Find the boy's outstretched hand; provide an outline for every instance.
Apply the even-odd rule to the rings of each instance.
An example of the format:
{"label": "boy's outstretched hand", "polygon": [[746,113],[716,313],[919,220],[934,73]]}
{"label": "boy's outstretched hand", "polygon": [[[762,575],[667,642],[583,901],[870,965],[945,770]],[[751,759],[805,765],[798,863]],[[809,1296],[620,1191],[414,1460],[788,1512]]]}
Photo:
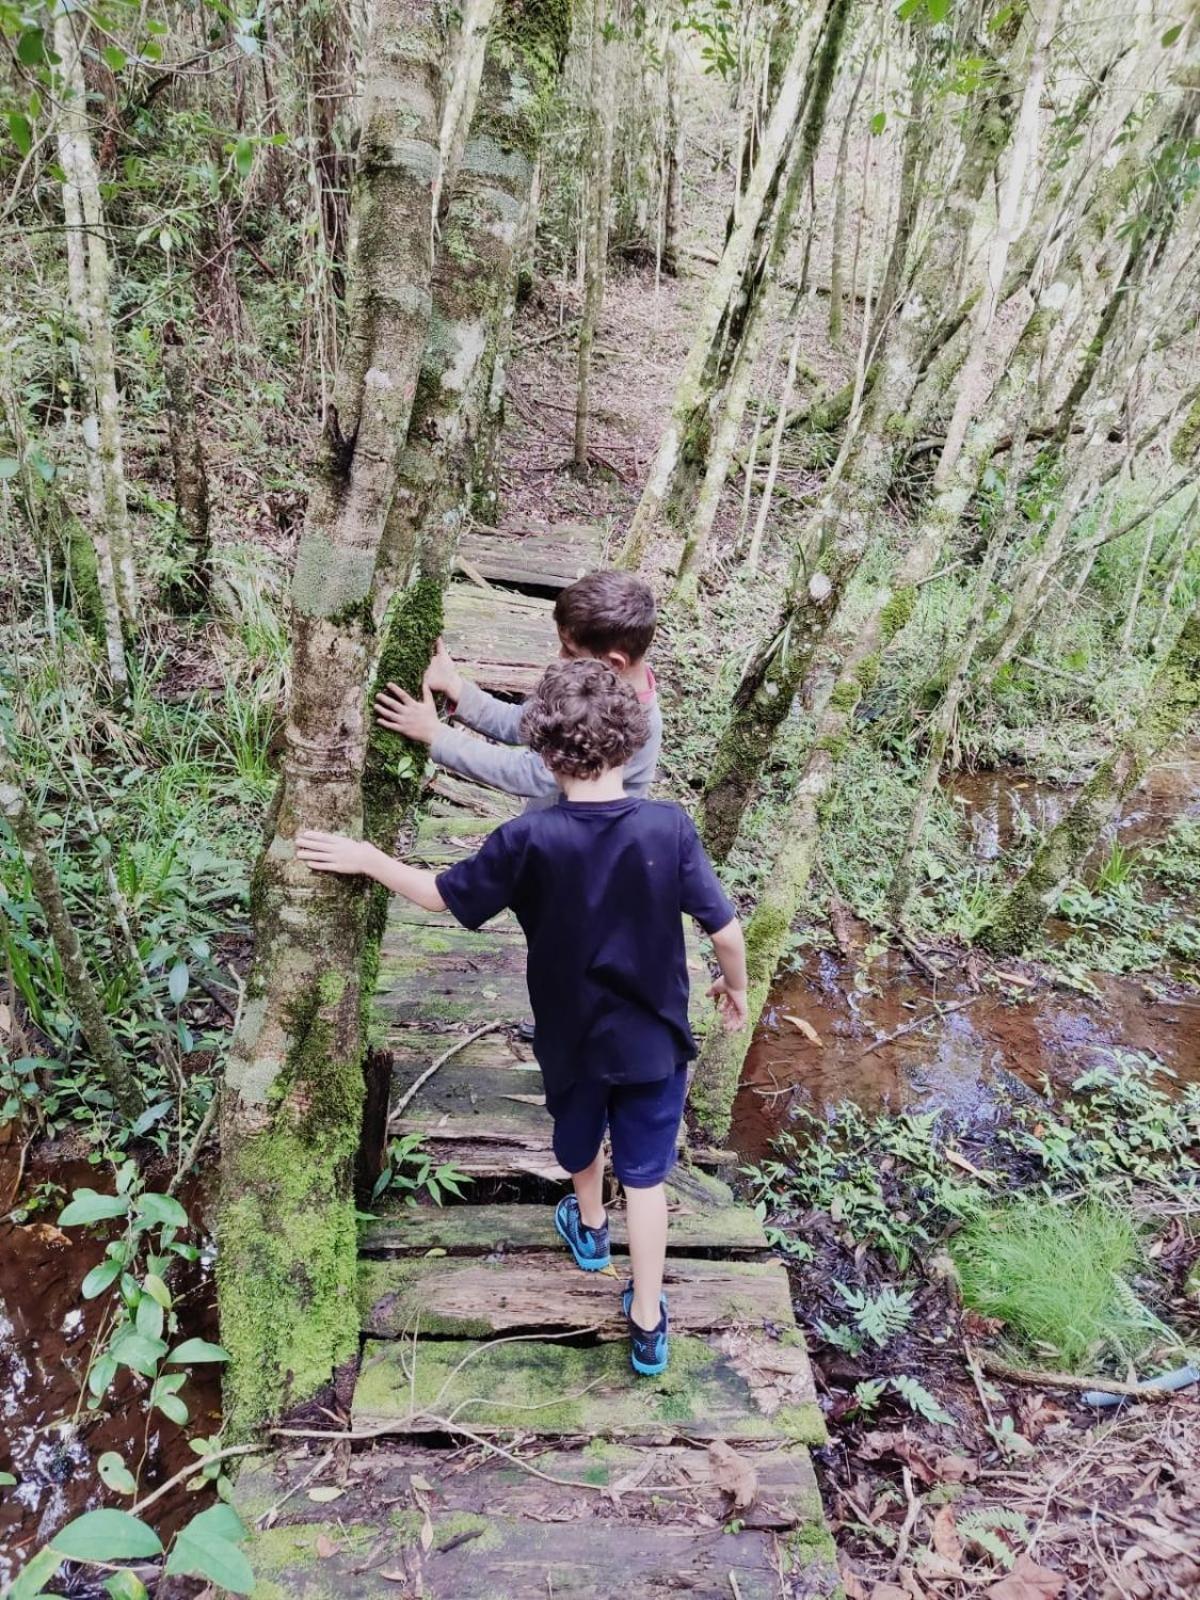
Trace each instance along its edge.
{"label": "boy's outstretched hand", "polygon": [[380,853],[373,845],[366,841],[314,830],[306,830],[297,835],[295,841],[296,857],[315,871],[350,875],[361,874],[372,876],[375,859]]}
{"label": "boy's outstretched hand", "polygon": [[723,976],[717,978],[707,991],[709,997],[714,998],[721,1016],[724,1030],[731,1033],[738,1031],[745,1026],[748,1014],[748,1000],[746,988],[731,988]]}
{"label": "boy's outstretched hand", "polygon": [[441,727],[431,688],[426,680],[421,700],[416,698],[394,683],[389,683],[386,690],[376,696],[375,705],[376,717],[381,726],[420,743],[432,744]]}
{"label": "boy's outstretched hand", "polygon": [[462,698],[464,679],[446,648],[443,640],[440,636],[437,640],[434,654],[424,675],[423,684],[425,689],[444,694],[454,703]]}

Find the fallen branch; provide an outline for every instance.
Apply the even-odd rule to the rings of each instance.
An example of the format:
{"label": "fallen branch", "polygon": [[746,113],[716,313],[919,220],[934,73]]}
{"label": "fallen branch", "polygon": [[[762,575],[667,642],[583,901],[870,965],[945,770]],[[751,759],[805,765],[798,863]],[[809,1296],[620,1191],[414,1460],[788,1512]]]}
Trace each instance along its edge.
{"label": "fallen branch", "polygon": [[1162,1401],[1172,1399],[1172,1391],[1148,1387],[1141,1384],[1079,1376],[1072,1374],[1016,1367],[987,1352],[975,1351],[975,1358],[986,1373],[1004,1380],[1039,1386],[1043,1388],[1059,1388],[1082,1392],[1092,1391],[1141,1400]]}
{"label": "fallen branch", "polygon": [[867,1047],[857,1059],[861,1061],[879,1049],[924,1026],[930,1022],[938,1020],[975,1003],[982,995],[973,995],[951,1005],[943,1007],[935,1006],[934,1010],[906,1024],[892,1033],[882,1037]]}
{"label": "fallen branch", "polygon": [[389,1126],[398,1119],[421,1088],[444,1064],[480,1037],[508,1026],[508,1021],[494,1019],[457,1041],[426,1069],[401,1097],[389,1114]]}
{"label": "fallen branch", "polygon": [[138,1515],[161,1498],[178,1484],[192,1477],[205,1466],[222,1460],[254,1453],[269,1453],[270,1447],[264,1444],[249,1444],[228,1447],[197,1458],[136,1503],[128,1508],[131,1515]]}

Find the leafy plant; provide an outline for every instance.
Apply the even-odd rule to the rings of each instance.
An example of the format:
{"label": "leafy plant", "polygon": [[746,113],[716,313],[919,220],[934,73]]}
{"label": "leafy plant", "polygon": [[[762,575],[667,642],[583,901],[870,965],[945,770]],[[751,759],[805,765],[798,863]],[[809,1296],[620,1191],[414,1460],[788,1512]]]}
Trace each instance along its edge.
{"label": "leafy plant", "polygon": [[438,1206],[442,1205],[444,1193],[462,1199],[461,1185],[471,1182],[470,1178],[451,1163],[435,1164],[434,1159],[423,1145],[420,1135],[406,1135],[389,1143],[386,1163],[373,1189],[372,1198],[376,1199],[390,1188],[403,1194],[406,1204],[415,1204],[423,1193]]}
{"label": "leafy plant", "polygon": [[890,1378],[891,1386],[914,1413],[931,1422],[952,1425],[954,1420],[941,1406],[937,1399],[916,1379],[907,1375]]}

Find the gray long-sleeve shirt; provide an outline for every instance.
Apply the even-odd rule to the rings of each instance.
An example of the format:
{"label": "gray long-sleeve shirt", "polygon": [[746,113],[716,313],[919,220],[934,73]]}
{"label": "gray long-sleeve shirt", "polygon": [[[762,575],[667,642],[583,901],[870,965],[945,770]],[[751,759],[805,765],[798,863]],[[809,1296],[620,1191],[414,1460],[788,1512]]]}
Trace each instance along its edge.
{"label": "gray long-sleeve shirt", "polygon": [[[504,702],[464,679],[463,691],[455,711],[456,719],[499,744],[493,744],[444,724],[431,747],[431,759],[452,771],[499,790],[528,799],[527,810],[555,804],[561,791],[541,757],[523,745],[520,727],[523,706]],[[661,714],[655,697],[644,703],[651,729],[647,742],[634,753],[624,770],[624,787],[628,795],[644,799],[655,776],[662,735]]]}

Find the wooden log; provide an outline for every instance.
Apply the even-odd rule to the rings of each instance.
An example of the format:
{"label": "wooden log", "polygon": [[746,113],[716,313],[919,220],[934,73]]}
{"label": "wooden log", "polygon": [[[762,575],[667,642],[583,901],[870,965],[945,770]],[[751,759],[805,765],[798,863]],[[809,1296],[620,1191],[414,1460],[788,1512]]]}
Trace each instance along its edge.
{"label": "wooden log", "polygon": [[[362,1331],[376,1337],[395,1338],[419,1332],[457,1337],[481,1337],[517,1330],[589,1329],[602,1339],[627,1339],[628,1332],[618,1293],[625,1282],[615,1271],[587,1273],[577,1270],[566,1251],[524,1253],[513,1257],[418,1257],[360,1261],[358,1287]],[[697,1260],[675,1257],[668,1260],[664,1281],[674,1330],[703,1333],[735,1324],[758,1328],[768,1324],[784,1327],[792,1322],[789,1285],[782,1263]]]}
{"label": "wooden log", "polygon": [[564,523],[553,526],[538,524],[522,528],[476,528],[462,539],[460,549],[477,572],[490,583],[525,585],[558,591],[604,564],[606,540],[605,529],[595,524]]}
{"label": "wooden log", "polygon": [[501,591],[483,591],[465,584],[454,584],[447,590],[444,632],[447,648],[471,678],[489,693],[528,696],[548,663],[558,655],[559,643],[552,615],[552,602]]}

